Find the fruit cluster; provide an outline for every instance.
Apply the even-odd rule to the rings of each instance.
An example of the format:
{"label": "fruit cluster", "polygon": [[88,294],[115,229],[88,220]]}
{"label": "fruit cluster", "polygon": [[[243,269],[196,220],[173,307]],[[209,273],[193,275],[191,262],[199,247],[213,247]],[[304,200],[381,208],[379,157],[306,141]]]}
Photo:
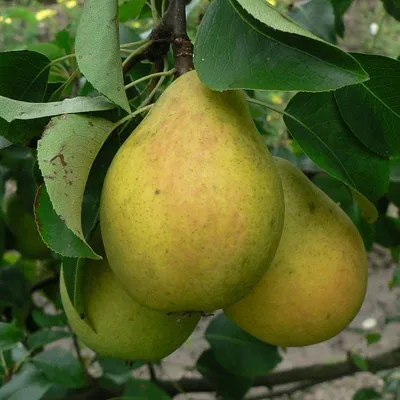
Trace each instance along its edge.
{"label": "fruit cluster", "polygon": [[118,151],[107,173],[101,199],[100,226],[106,257],[102,262],[90,261],[86,265],[84,287],[86,317],[93,329],[76,312],[67,295],[65,284],[61,279],[62,300],[72,327],[85,344],[101,354],[126,359],[157,360],[170,354],[187,339],[203,313],[221,309],[238,325],[261,340],[284,347],[308,345],[328,339],[346,327],[358,312],[365,295],[367,280],[367,261],[363,243],[357,230],[345,213],[288,161],[271,156],[251,117],[243,93],[239,91],[219,92],[211,91],[200,82],[196,72],[192,71],[183,75],[167,88],[149,114]]}

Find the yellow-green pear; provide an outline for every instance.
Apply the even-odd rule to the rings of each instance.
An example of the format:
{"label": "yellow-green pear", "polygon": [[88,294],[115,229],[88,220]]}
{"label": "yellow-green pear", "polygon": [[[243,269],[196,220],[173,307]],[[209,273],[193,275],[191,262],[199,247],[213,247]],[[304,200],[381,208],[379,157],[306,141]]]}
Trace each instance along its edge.
{"label": "yellow-green pear", "polygon": [[62,303],[71,327],[85,345],[101,355],[128,360],[158,360],[170,354],[183,344],[194,329],[199,319],[198,315],[189,315],[167,314],[145,308],[130,298],[112,272],[106,260],[96,261],[90,260],[84,267],[84,292],[85,314],[94,329],[93,331],[78,314],[71,302],[66,288],[62,269],[60,280],[60,288]]}
{"label": "yellow-green pear", "polygon": [[274,157],[283,184],[285,203],[285,219],[283,233],[276,254],[270,267],[259,284],[246,298],[225,310],[226,314],[243,329],[254,336],[266,342],[284,347],[309,345],[324,341],[334,336],[344,329],[353,319],[361,307],[366,291],[368,273],[366,252],[360,235],[350,219],[329,197],[306,178],[301,171],[287,161]]}
{"label": "yellow-green pear", "polygon": [[241,91],[214,92],[201,83],[195,71],[191,71],[178,78],[166,89],[150,112],[118,151],[107,173],[101,199],[101,229],[106,253],[112,269],[131,296],[142,304],[150,308],[167,311],[211,311],[231,304],[246,296],[261,278],[274,256],[282,231],[284,212],[283,193],[278,173],[263,139],[256,129]]}

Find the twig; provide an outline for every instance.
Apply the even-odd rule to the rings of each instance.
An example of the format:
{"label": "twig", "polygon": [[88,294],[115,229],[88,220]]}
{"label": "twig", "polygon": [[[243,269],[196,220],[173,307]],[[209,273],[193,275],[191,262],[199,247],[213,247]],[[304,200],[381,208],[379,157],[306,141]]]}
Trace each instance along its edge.
{"label": "twig", "polygon": [[123,71],[125,75],[136,63],[147,59],[153,62],[161,59],[167,55],[171,44],[173,50],[175,62],[176,73],[177,77],[194,68],[193,61],[193,46],[187,34],[186,23],[186,15],[185,10],[186,4],[186,0],[170,0],[169,5],[161,21],[153,30],[149,37],[149,44],[147,48],[141,50],[137,53],[133,53],[127,58],[123,64]]}
{"label": "twig", "polygon": [[157,383],[158,380],[156,374],[153,364],[149,363],[147,363],[147,365],[149,372],[150,376],[150,380],[155,383]]}
{"label": "twig", "polygon": [[[264,386],[271,387],[289,383],[317,381],[319,383],[339,378],[344,376],[353,374],[360,371],[353,363],[346,360],[346,361],[330,364],[313,365],[308,367],[295,368],[290,370],[276,371],[264,376],[255,377],[253,386]],[[367,359],[370,372],[375,372],[400,366],[400,348],[394,350],[380,354],[380,355]],[[184,378],[176,382],[186,392],[194,392],[215,391],[216,389],[206,379]],[[175,387],[175,382],[159,380],[157,384],[171,395],[179,394]]]}
{"label": "twig", "polygon": [[[165,75],[161,76],[159,80],[155,86],[147,97],[139,106],[139,108],[143,108],[143,107],[147,106],[148,102],[149,104],[153,98],[162,84],[165,79],[166,75],[164,74]],[[162,72],[166,73],[168,68],[168,63],[166,58],[164,61],[164,71]]]}
{"label": "twig", "polygon": [[146,42],[141,46],[134,51],[126,58],[122,64],[123,70],[125,71],[128,65],[129,66],[131,67],[128,69],[128,71],[133,67],[132,62],[133,64],[135,59],[139,60],[141,56],[145,58],[145,52],[144,52],[151,44],[150,42]]}
{"label": "twig", "polygon": [[42,280],[38,282],[31,287],[30,292],[33,293],[35,292],[43,289],[54,284],[58,284],[59,280],[59,275],[57,275],[55,276],[49,277]]}
{"label": "twig", "polygon": [[185,10],[186,6],[186,0],[171,0],[168,8],[164,16],[160,25],[155,29],[151,35],[152,38],[157,38],[160,34],[165,32],[169,33],[170,42],[171,42],[174,55],[175,65],[177,72],[177,76],[181,75],[193,69],[194,69],[193,60],[193,46],[187,34],[186,19],[186,14]]}
{"label": "twig", "polygon": [[175,71],[175,69],[172,69],[168,71],[158,72],[153,74],[147,75],[134,81],[130,83],[125,86],[125,90],[126,90],[142,82],[153,78],[172,75]]}
{"label": "twig", "polygon": [[118,121],[114,123],[113,127],[113,131],[115,129],[126,122],[127,121],[128,121],[137,115],[147,111],[151,109],[153,105],[154,104],[151,104],[144,107],[141,107],[134,112],[125,117]]}
{"label": "twig", "polygon": [[268,392],[270,393],[258,394],[253,396],[249,396],[244,399],[247,400],[269,400],[275,397],[283,396],[292,394],[298,391],[307,389],[324,382],[326,382],[329,380],[325,380],[321,381],[308,381],[304,383],[299,384],[291,388],[274,391]]}
{"label": "twig", "polygon": [[[85,375],[86,379],[86,382],[89,384],[91,380],[91,378],[88,372],[83,358],[81,353],[77,337],[74,332],[72,336],[73,343],[77,356],[78,359],[84,370]],[[70,327],[71,331],[73,330]]]}
{"label": "twig", "polygon": [[[291,383],[302,382],[302,385],[310,385],[316,383],[320,383],[336,379],[344,376],[353,374],[360,371],[353,363],[346,361],[333,364],[314,365],[307,367],[302,367],[289,370],[279,371],[273,372],[267,375],[256,377],[253,384],[254,387],[264,386],[271,387]],[[182,393],[209,392],[216,392],[215,387],[205,379],[189,378],[184,378],[177,381],[159,379],[157,384],[172,396]],[[400,365],[400,349],[396,349],[368,359],[370,373],[382,370],[392,369]],[[92,387],[85,395],[76,396],[71,393],[70,400],[90,399],[97,400],[108,399],[119,394],[121,392]],[[289,387],[286,391],[282,390],[283,394],[293,389]]]}

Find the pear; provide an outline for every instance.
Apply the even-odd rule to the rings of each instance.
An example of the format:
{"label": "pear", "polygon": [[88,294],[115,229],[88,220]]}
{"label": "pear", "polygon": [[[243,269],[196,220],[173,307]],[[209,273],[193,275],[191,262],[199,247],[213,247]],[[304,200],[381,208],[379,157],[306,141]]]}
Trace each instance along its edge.
{"label": "pear", "polygon": [[71,327],[85,345],[101,355],[128,360],[159,360],[173,352],[182,345],[194,329],[200,317],[194,314],[188,315],[166,314],[145,308],[130,298],[112,272],[106,260],[97,261],[89,260],[85,266],[83,284],[85,308],[85,313],[94,330],[80,317],[71,302],[66,288],[62,269],[60,279],[60,288],[62,303]]}
{"label": "pear", "polygon": [[28,258],[42,258],[50,256],[50,250],[43,241],[37,229],[35,218],[33,212],[33,204],[16,192],[11,193],[7,193],[4,199],[3,208],[6,223],[9,229],[15,238],[17,250],[24,256]]}
{"label": "pear", "polygon": [[131,296],[146,307],[166,311],[212,311],[234,303],[248,294],[261,278],[274,255],[282,232],[284,211],[282,187],[271,156],[250,115],[243,93],[238,91],[214,92],[201,83],[195,71],[191,71],[176,79],[160,97],[151,111],[117,152],[108,171],[103,188],[100,210],[100,220],[105,249],[112,269]]}
{"label": "pear", "polygon": [[331,338],[344,329],[353,319],[361,307],[366,291],[368,274],[366,253],[361,237],[349,217],[323,192],[307,179],[302,172],[285,160],[274,157],[283,186],[285,201],[285,219],[282,237],[278,249],[271,265],[258,285],[245,299],[225,309],[226,314],[243,329],[252,335],[266,342],[283,347],[311,345]]}

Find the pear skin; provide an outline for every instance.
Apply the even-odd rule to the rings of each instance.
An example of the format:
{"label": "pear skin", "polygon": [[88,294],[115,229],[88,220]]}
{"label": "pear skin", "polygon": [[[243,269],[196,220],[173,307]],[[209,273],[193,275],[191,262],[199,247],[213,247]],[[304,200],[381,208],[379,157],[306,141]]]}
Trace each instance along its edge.
{"label": "pear skin", "polygon": [[246,298],[225,310],[226,314],[244,330],[263,341],[284,347],[309,345],[324,341],[338,334],[352,321],[362,305],[366,292],[368,273],[367,258],[363,243],[358,231],[344,211],[323,192],[307,179],[301,171],[284,159],[274,158],[283,184],[285,203],[285,219],[283,232],[278,249],[271,265],[258,285]]}
{"label": "pear skin", "polygon": [[83,321],[76,311],[71,302],[66,288],[62,269],[60,277],[60,288],[62,303],[71,327],[85,345],[101,355],[120,359],[153,361],[162,359],[174,351],[183,344],[195,328],[200,317],[196,315],[187,315],[167,314],[144,308],[136,302],[127,294],[113,274],[106,260],[97,261],[89,260],[85,266],[84,275],[84,291],[85,311],[88,319],[93,327],[94,331]]}
{"label": "pear skin", "polygon": [[261,278],[273,258],[282,232],[284,213],[283,193],[277,171],[263,138],[258,132],[250,115],[243,93],[239,91],[217,92],[211,90],[201,83],[195,71],[191,71],[178,78],[162,94],[151,111],[118,151],[108,171],[102,191],[100,222],[105,249],[112,269],[132,298],[149,308],[166,311],[212,311],[234,303],[248,294]]}

